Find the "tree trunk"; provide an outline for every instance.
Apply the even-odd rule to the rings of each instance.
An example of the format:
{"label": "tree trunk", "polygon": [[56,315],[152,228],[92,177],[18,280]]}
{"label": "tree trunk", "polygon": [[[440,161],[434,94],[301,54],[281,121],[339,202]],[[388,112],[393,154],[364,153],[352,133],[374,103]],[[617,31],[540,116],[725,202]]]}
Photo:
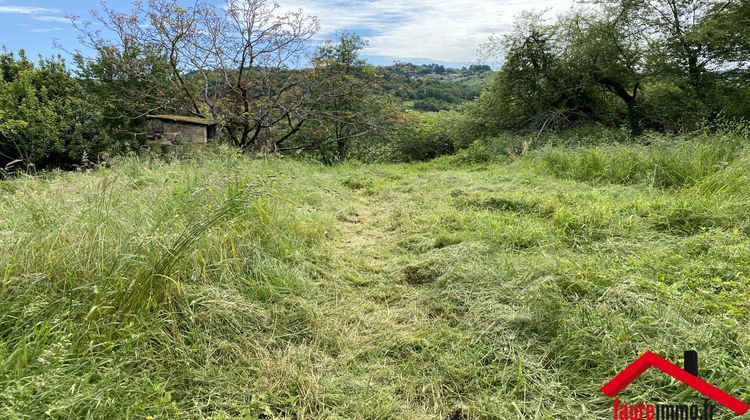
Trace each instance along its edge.
{"label": "tree trunk", "polygon": [[698,62],[699,60],[697,54],[691,51],[688,60],[688,72],[689,82],[695,90],[696,95],[700,101],[705,103],[706,99],[706,93],[704,87],[704,80],[702,68],[699,66]]}
{"label": "tree trunk", "polygon": [[604,77],[600,77],[598,80],[603,86],[617,95],[625,104],[627,108],[627,113],[628,123],[633,137],[637,137],[643,132],[640,124],[640,114],[637,99],[637,95],[640,84],[635,82],[632,95],[620,82]]}
{"label": "tree trunk", "polygon": [[245,146],[252,152],[258,154],[267,154],[275,152],[275,145],[273,141],[270,121],[268,115],[263,115],[259,121],[256,121],[256,126],[252,137],[248,140],[248,144]]}
{"label": "tree trunk", "polygon": [[347,140],[343,139],[337,139],[336,144],[337,142],[337,157],[338,161],[343,162],[346,158]]}
{"label": "tree trunk", "polygon": [[631,134],[633,137],[637,137],[642,134],[642,129],[640,123],[640,117],[637,103],[634,97],[632,97],[626,101],[627,108],[628,122],[631,130]]}

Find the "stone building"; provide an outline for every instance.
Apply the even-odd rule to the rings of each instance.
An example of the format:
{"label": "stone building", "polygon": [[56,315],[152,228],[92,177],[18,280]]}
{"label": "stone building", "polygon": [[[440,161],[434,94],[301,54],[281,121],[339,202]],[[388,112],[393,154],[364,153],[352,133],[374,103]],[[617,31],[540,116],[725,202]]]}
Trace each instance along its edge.
{"label": "stone building", "polygon": [[175,146],[190,145],[203,145],[215,137],[217,125],[214,121],[208,119],[193,117],[174,115],[152,115],[147,117],[147,125],[146,129],[148,138],[147,145],[161,145],[163,150],[168,151],[174,150]]}

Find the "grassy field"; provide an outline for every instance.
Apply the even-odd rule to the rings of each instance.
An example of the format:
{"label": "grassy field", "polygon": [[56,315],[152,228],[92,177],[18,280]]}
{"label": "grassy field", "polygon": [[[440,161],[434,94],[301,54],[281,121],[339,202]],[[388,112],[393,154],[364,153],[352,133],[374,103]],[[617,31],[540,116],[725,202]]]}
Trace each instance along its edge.
{"label": "grassy field", "polygon": [[[610,400],[598,388],[648,348],[678,363],[684,349],[698,349],[702,377],[748,402],[750,395],[750,155],[744,146],[747,137],[735,134],[632,146],[541,148],[519,158],[494,163],[460,164],[460,155],[424,164],[327,166],[288,160],[252,160],[222,149],[196,159],[168,163],[139,158],[124,159],[110,169],[0,180],[0,418],[443,418],[459,410],[471,418],[612,418]],[[649,371],[621,395],[631,401],[701,401],[695,392],[659,373]]]}

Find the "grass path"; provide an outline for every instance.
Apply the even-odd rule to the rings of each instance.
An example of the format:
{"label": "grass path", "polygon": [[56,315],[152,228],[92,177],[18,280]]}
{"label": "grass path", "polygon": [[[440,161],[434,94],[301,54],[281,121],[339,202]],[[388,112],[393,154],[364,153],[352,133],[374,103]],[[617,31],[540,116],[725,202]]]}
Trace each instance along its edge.
{"label": "grass path", "polygon": [[[395,167],[348,173],[341,182],[349,190],[342,208],[337,213],[336,235],[331,245],[334,251],[332,273],[347,286],[337,290],[337,304],[323,315],[335,325],[332,329],[342,333],[340,343],[342,356],[330,375],[353,374],[352,390],[362,394],[350,398],[359,403],[347,414],[364,418],[439,418],[467,410],[477,416],[496,416],[506,393],[522,392],[513,378],[506,378],[491,386],[486,382],[508,373],[506,363],[495,365],[497,349],[483,341],[491,337],[503,319],[495,319],[488,325],[474,325],[460,316],[466,312],[481,311],[486,298],[496,294],[462,289],[461,284],[451,284],[449,264],[458,280],[462,268],[470,271],[478,268],[486,276],[487,245],[475,237],[465,241],[445,234],[441,221],[442,213],[455,205],[448,192],[460,193],[478,182],[471,173],[430,171],[398,172]],[[519,305],[506,301],[493,303],[493,310],[510,317],[522,310]],[[514,402],[502,410],[505,416],[524,418],[528,416],[523,407]],[[339,322],[348,317],[351,321],[344,328]],[[473,258],[480,267],[470,265]]]}
{"label": "grass path", "polygon": [[398,247],[398,231],[392,226],[395,201],[404,199],[400,194],[385,201],[381,194],[373,194],[355,187],[345,207],[338,212],[335,239],[331,245],[334,250],[334,275],[347,286],[337,308],[325,317],[337,323],[348,315],[353,321],[343,329],[342,346],[349,355],[337,366],[341,371],[360,372],[352,385],[363,394],[360,402],[349,414],[366,418],[388,418],[395,415],[416,418],[431,418],[449,413],[449,408],[442,399],[442,390],[432,388],[436,385],[411,371],[403,359],[409,359],[412,352],[418,352],[419,348],[409,348],[422,331],[432,328],[432,322],[419,305],[419,289],[403,282],[403,268],[415,259]]}
{"label": "grass path", "polygon": [[[713,348],[708,342],[729,332],[706,318],[698,322],[707,329],[692,329],[691,307],[683,302],[695,289],[688,283],[722,272],[722,247],[734,243],[747,250],[745,240],[724,242],[720,230],[685,237],[684,223],[707,223],[700,219],[682,220],[668,206],[679,206],[688,192],[575,182],[542,176],[525,166],[445,171],[421,167],[407,171],[391,167],[367,168],[345,174],[341,183],[351,190],[337,216],[333,273],[348,285],[340,306],[326,318],[337,321],[350,313],[357,321],[349,326],[341,347],[352,356],[332,374],[348,373],[368,381],[361,384],[352,400],[367,402],[348,413],[371,417],[437,418],[459,410],[477,417],[524,418],[555,418],[572,413],[593,417],[606,414],[608,402],[597,389],[616,369],[610,360],[632,360],[641,349],[650,348],[678,354],[681,347]],[[719,254],[693,254],[687,259],[696,243],[716,249]],[[649,385],[629,390],[631,399],[650,394]],[[749,335],[745,334],[730,347],[745,352]],[[653,282],[653,272],[662,272],[677,287],[664,288],[665,277]],[[743,307],[741,293],[730,298],[732,308]],[[631,303],[618,301],[619,295],[641,296]],[[665,388],[665,379],[651,374],[650,379]],[[640,211],[632,207],[633,200],[641,203]],[[625,333],[640,328],[637,337]],[[663,217],[674,218],[664,227]],[[737,367],[724,366],[739,375]]]}

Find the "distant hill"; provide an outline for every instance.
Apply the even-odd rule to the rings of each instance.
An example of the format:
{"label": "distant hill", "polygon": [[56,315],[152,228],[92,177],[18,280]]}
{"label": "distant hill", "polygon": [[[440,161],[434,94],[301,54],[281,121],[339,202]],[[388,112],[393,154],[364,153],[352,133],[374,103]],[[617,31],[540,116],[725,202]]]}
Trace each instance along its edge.
{"label": "distant hill", "polygon": [[385,80],[383,86],[385,91],[404,100],[408,107],[421,111],[434,112],[451,108],[476,98],[484,87],[487,79],[492,73],[491,67],[487,65],[472,65],[468,67],[452,68],[437,64],[426,64],[418,65],[410,63],[397,63],[393,65],[385,67]]}

